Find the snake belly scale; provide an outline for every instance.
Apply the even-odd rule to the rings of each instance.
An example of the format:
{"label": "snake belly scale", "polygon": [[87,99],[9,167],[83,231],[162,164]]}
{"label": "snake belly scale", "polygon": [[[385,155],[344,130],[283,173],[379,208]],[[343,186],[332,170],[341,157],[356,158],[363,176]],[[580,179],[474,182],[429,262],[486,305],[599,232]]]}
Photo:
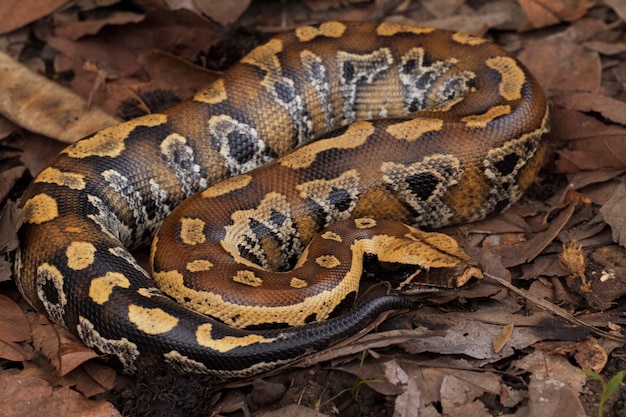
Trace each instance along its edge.
{"label": "snake belly scale", "polygon": [[[384,310],[410,307],[412,303],[399,296],[383,296],[324,322],[358,287],[364,254],[373,254],[382,262],[419,264],[419,246],[429,239],[413,226],[432,228],[480,219],[515,202],[533,181],[543,157],[542,135],[548,131],[548,106],[540,87],[524,66],[496,45],[470,35],[389,23],[351,23],[329,22],[284,33],[252,51],[218,80],[189,100],[163,113],[147,115],[101,131],[68,147],[36,179],[23,196],[24,223],[16,269],[17,285],[30,304],[76,334],[87,345],[117,360],[127,372],[135,372],[142,359],[157,359],[177,371],[211,374],[220,379],[253,374],[319,349],[355,333]],[[152,275],[145,271],[129,252],[152,242]],[[275,323],[286,327],[258,330],[258,325]]]}

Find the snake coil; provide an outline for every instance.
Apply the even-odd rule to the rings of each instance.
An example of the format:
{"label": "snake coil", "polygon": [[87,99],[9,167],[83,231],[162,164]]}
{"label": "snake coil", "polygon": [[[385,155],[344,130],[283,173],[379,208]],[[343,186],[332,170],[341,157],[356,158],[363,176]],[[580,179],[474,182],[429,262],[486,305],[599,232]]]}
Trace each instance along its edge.
{"label": "snake coil", "polygon": [[[364,254],[374,254],[381,262],[423,265],[419,247],[438,244],[410,225],[432,228],[480,219],[515,202],[534,179],[543,155],[542,135],[548,131],[548,107],[540,86],[522,64],[500,48],[480,38],[453,32],[388,23],[351,23],[329,22],[285,33],[256,48],[221,78],[189,100],[161,114],[150,114],[101,131],[68,147],[36,178],[23,197],[24,222],[16,276],[21,293],[37,309],[75,333],[87,345],[117,360],[128,373],[136,371],[141,359],[164,361],[177,371],[211,374],[220,379],[249,375],[319,349],[355,333],[381,311],[411,306],[403,297],[386,296],[369,301],[358,308],[326,321],[344,301],[357,294]],[[152,275],[141,268],[129,251],[152,243]],[[283,324],[281,328],[257,330],[258,325]],[[464,257],[453,250],[445,256]]]}

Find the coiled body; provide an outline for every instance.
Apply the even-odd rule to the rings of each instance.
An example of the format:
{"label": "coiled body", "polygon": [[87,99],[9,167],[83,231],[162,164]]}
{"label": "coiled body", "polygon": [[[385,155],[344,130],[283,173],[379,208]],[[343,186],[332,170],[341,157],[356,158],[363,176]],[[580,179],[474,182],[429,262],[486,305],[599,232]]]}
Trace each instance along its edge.
{"label": "coiled body", "polygon": [[[38,177],[22,198],[25,217],[17,281],[24,296],[33,306],[75,333],[89,346],[115,358],[128,372],[134,372],[141,358],[156,358],[183,372],[211,373],[220,379],[251,374],[320,348],[356,332],[382,310],[411,305],[398,296],[376,299],[351,312],[325,322],[303,325],[329,316],[342,301],[358,290],[362,254],[370,253],[395,263],[403,259],[420,266],[413,242],[421,239],[420,232],[407,226],[372,219],[383,218],[431,228],[479,219],[512,204],[533,180],[544,153],[540,138],[548,129],[548,106],[539,85],[522,65],[498,47],[482,39],[451,32],[384,23],[349,23],[330,22],[281,35],[252,51],[219,80],[184,103],[161,114],[148,115],[102,131],[67,148]],[[154,278],[183,306],[156,289],[154,279],[136,263],[129,250],[149,244],[169,214],[180,205],[153,243]],[[305,250],[318,231],[338,221],[319,239],[344,245],[331,250],[318,243]],[[259,315],[263,324],[279,323],[294,326],[273,330],[249,330]],[[304,249],[305,258],[297,262],[298,274],[286,272]],[[234,308],[235,314],[221,315],[221,310]],[[271,166],[254,170],[278,158]],[[282,270],[274,277],[268,269]],[[201,314],[185,306],[200,307]]]}

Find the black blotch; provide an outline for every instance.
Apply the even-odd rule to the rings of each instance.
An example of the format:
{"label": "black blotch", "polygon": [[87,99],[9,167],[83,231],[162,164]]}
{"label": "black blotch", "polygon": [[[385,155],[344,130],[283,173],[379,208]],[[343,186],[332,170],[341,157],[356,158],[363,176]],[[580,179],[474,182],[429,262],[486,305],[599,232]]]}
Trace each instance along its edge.
{"label": "black blotch", "polygon": [[432,72],[427,72],[422,75],[416,79],[415,83],[415,87],[419,90],[425,90],[431,86],[435,79],[435,74]]}
{"label": "black blotch", "polygon": [[435,61],[433,60],[429,54],[424,54],[422,60],[422,66],[425,67],[431,67]]}
{"label": "black blotch", "polygon": [[311,78],[315,79],[320,81],[325,79],[325,72],[323,67],[319,62],[315,61],[311,63],[310,70],[310,74]]}
{"label": "black blotch", "polygon": [[270,217],[270,221],[274,224],[278,226],[282,226],[285,222],[287,220],[287,216],[273,209],[271,211]]}
{"label": "black blotch", "polygon": [[273,234],[273,231],[262,223],[256,220],[257,219],[250,218],[249,221],[249,225],[255,236],[259,237]]}
{"label": "black blotch", "polygon": [[50,303],[55,304],[59,304],[59,295],[57,290],[52,281],[48,280],[47,279],[43,285],[42,284],[41,290],[45,295],[46,300]]}
{"label": "black blotch", "polygon": [[239,244],[237,247],[238,252],[241,257],[254,264],[261,266],[263,260],[250,252],[249,248],[255,246],[256,242],[252,243],[252,241],[247,237],[245,238],[246,244]]}
{"label": "black blotch", "polygon": [[295,96],[295,91],[293,87],[287,84],[279,82],[276,82],[274,85],[276,93],[277,93],[278,97],[281,101],[285,103],[289,103],[294,100]]}
{"label": "black blotch", "polygon": [[416,98],[414,98],[409,105],[409,111],[412,112],[418,111],[421,110],[421,105],[420,101]]}
{"label": "black blotch", "polygon": [[517,165],[520,158],[516,153],[512,153],[507,155],[500,161],[495,162],[494,165],[499,172],[502,176],[506,176],[512,173]]}
{"label": "black blotch", "polygon": [[417,63],[415,59],[411,59],[407,61],[406,62],[402,67],[402,72],[405,74],[411,74],[415,69],[417,65]]}
{"label": "black blotch", "polygon": [[269,72],[255,65],[249,65],[249,70],[255,73],[256,73],[257,77],[262,80],[263,79],[267,76],[268,73]]}
{"label": "black blotch", "polygon": [[427,200],[435,191],[437,187],[440,183],[440,179],[434,175],[430,173],[417,173],[419,174],[412,175],[406,178],[406,182],[413,194],[419,199],[423,201]]}
{"label": "black blotch", "polygon": [[231,156],[240,164],[246,163],[254,157],[257,143],[255,139],[249,135],[236,130],[234,130],[227,135]]}
{"label": "black blotch", "polygon": [[307,324],[315,322],[317,318],[317,314],[315,313],[311,313],[310,315],[305,318],[304,322]]}
{"label": "black blotch", "polygon": [[343,67],[343,73],[344,79],[348,82],[352,81],[354,78],[355,74],[355,70],[354,66],[351,62],[345,61]]}
{"label": "black blotch", "polygon": [[329,194],[329,202],[334,206],[341,212],[348,210],[352,201],[350,194],[346,190],[342,189],[333,188]]}
{"label": "black blotch", "polygon": [[329,315],[329,318],[337,317],[339,315],[352,307],[356,299],[356,292],[352,292],[347,294],[345,298],[337,305]]}

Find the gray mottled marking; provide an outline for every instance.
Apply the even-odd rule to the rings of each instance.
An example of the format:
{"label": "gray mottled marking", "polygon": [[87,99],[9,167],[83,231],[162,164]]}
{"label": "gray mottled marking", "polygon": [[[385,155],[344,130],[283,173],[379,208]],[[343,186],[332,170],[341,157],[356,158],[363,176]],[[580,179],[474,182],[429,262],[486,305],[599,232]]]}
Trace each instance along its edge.
{"label": "gray mottled marking", "polygon": [[82,341],[88,346],[97,350],[105,354],[116,356],[126,370],[133,372],[137,370],[136,361],[140,354],[136,344],[130,342],[127,338],[123,337],[119,339],[108,339],[101,336],[99,332],[95,330],[95,326],[86,318],[80,315],[77,327],[77,332]]}
{"label": "gray mottled marking", "polygon": [[448,224],[453,212],[444,202],[442,198],[448,189],[457,184],[462,175],[459,159],[451,155],[438,154],[426,157],[421,161],[407,166],[390,162],[383,164],[381,168],[384,181],[388,183],[390,188],[397,192],[407,205],[415,211],[415,224],[432,227],[440,227]]}
{"label": "gray mottled marking", "polygon": [[340,87],[344,100],[344,106],[343,110],[344,116],[344,124],[348,124],[356,121],[357,94],[358,86],[362,84],[370,84],[374,82],[378,76],[388,70],[393,63],[393,57],[389,48],[382,48],[368,54],[357,54],[341,51],[337,52],[337,63],[340,74]]}

